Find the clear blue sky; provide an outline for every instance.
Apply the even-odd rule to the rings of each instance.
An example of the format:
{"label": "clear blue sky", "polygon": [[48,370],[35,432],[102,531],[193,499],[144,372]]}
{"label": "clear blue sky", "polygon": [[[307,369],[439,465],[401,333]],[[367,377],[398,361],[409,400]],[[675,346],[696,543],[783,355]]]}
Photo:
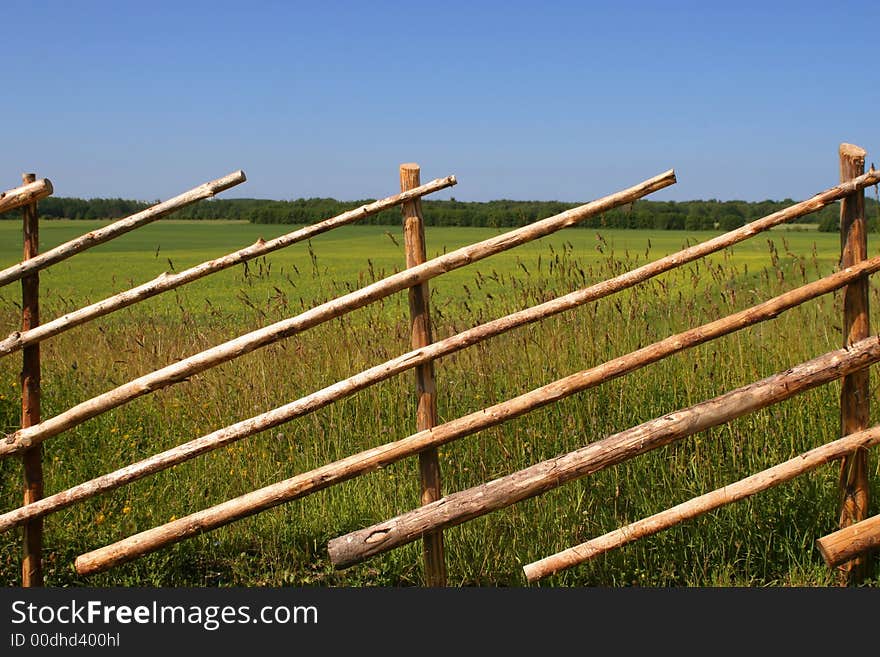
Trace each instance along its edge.
{"label": "clear blue sky", "polygon": [[869,2],[465,2],[81,2],[16,3],[6,7],[0,58],[3,64],[1,188],[14,187],[26,169],[51,178],[58,196],[163,199],[241,167],[250,180],[223,196],[289,199],[324,195],[346,200],[381,197],[397,191],[397,165],[402,162],[420,162],[423,181],[455,173],[460,184],[436,198],[590,200],[674,167],[680,183],[651,197],[658,199],[803,199],[837,182],[837,147],[843,140],[861,145],[880,166],[880,87],[876,72],[880,39],[880,4]]}

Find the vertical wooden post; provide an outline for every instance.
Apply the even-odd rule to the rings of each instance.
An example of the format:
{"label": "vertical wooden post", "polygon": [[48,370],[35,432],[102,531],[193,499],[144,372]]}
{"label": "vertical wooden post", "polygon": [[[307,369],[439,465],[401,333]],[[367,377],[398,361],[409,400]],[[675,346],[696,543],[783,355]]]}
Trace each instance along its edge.
{"label": "vertical wooden post", "polygon": [[[407,269],[427,261],[423,218],[420,198],[402,205],[406,261]],[[418,394],[416,431],[432,428],[438,424],[434,369],[432,361],[415,368],[416,385]],[[414,349],[428,345],[433,342],[429,308],[429,285],[425,282],[409,289],[409,303],[412,332],[411,344]],[[446,586],[446,570],[442,530],[424,535],[423,550],[426,586]],[[438,451],[436,447],[419,453],[419,462],[421,486],[421,504],[425,505],[442,497]],[[420,186],[420,169],[417,164],[409,163],[400,165],[401,192]]]}
{"label": "vertical wooden post", "polygon": [[[840,489],[841,499],[839,525],[843,528],[865,519],[868,514],[869,495],[868,472],[868,454],[866,449],[859,449],[842,460],[840,474]],[[862,190],[844,198],[841,202],[840,228],[841,232],[841,269],[867,259],[867,234],[864,191]],[[869,370],[865,368],[843,378],[841,394],[841,434],[846,435],[869,428]],[[844,346],[848,347],[853,343],[869,336],[868,291],[868,277],[866,276],[845,287],[843,328]],[[858,146],[843,143],[839,149],[841,183],[864,173],[866,152]],[[867,556],[861,556],[839,567],[839,584],[859,584],[867,572]]]}
{"label": "vertical wooden post", "polygon": [[[21,375],[22,403],[21,426],[25,428],[40,423],[40,345],[36,344],[23,349],[23,365]],[[38,587],[43,585],[42,556],[42,517],[24,523],[23,536],[22,587]],[[24,505],[31,503],[43,498],[42,445],[37,444],[22,453],[24,474]],[[35,272],[21,279],[22,291],[22,331],[30,330],[39,324],[39,274]],[[37,202],[23,207],[23,259],[27,260],[37,255],[39,248],[39,234]],[[26,173],[21,176],[25,184],[35,182],[35,173]]]}

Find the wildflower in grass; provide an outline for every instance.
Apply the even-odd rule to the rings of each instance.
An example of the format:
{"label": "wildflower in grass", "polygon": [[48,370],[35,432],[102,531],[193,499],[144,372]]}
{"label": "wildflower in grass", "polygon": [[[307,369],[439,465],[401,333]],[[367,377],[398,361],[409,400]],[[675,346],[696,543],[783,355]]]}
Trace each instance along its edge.
{"label": "wildflower in grass", "polygon": [[123,514],[127,514],[131,512],[131,508],[130,503],[126,502],[126,503],[123,508],[122,511]]}
{"label": "wildflower in grass", "polygon": [[104,513],[99,513],[97,517],[95,519],[95,524],[98,525],[102,524],[106,519]]}
{"label": "wildflower in grass", "polygon": [[171,522],[177,519],[177,516],[175,515],[171,515],[168,521]]}

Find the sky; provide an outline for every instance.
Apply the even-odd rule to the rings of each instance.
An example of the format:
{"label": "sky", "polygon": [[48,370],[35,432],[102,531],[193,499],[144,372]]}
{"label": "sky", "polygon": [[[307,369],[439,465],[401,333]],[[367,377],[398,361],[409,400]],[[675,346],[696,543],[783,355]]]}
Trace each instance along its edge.
{"label": "sky", "polygon": [[588,201],[674,168],[679,183],[650,197],[657,200],[804,199],[839,182],[837,148],[842,141],[861,145],[880,166],[879,85],[875,69],[880,41],[880,4],[861,2],[517,2],[163,2],[44,2],[7,4],[0,53],[2,65],[0,189],[16,187],[24,170],[52,180],[56,196],[165,199],[241,168],[249,180],[222,197],[290,199],[321,196],[349,200],[386,197],[399,191],[398,164],[419,162],[423,181],[454,174],[459,184],[431,198]]}

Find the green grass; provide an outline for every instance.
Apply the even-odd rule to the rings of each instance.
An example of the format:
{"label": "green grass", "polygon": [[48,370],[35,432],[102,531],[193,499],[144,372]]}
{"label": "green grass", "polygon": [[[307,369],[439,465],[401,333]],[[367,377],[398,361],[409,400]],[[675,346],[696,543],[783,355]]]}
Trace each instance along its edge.
{"label": "green grass", "polygon": [[[46,521],[47,582],[55,586],[410,585],[421,582],[420,545],[411,544],[344,571],[333,571],[326,554],[327,540],[416,507],[418,498],[415,458],[165,549],[92,578],[78,578],[71,565],[78,554],[414,431],[414,383],[411,374],[391,379],[318,412],[52,515]],[[835,271],[840,238],[812,231],[773,231],[611,298],[523,328],[437,362],[437,389],[441,421],[448,421]],[[53,338],[43,344],[43,418],[138,376],[388,275],[404,266],[399,229],[351,226],[189,285]],[[835,383],[445,532],[450,585],[523,586],[522,565],[758,471],[836,437],[839,387]],[[407,294],[401,293],[95,418],[44,443],[47,494],[60,490],[307,394],[409,349]],[[453,493],[755,380],[839,346],[841,299],[837,293],[788,312],[780,318],[686,352],[557,404],[440,448],[445,491]],[[830,465],[797,480],[618,550],[545,581],[548,586],[827,585],[833,581],[813,542],[836,527],[837,465]],[[570,230],[447,274],[431,282],[435,335],[439,337],[607,278],[711,236],[707,233]],[[172,269],[176,271],[294,227],[165,220],[86,252],[41,273],[41,310],[44,321]],[[6,432],[17,429],[20,355],[0,359],[0,424]],[[429,228],[427,238],[431,256],[498,234],[493,229]],[[0,582],[19,582],[20,530],[0,534]],[[20,461],[0,460],[0,494],[4,510],[20,505]],[[41,225],[42,251],[101,224],[59,221]],[[20,259],[20,224],[0,221],[0,268]],[[0,326],[15,331],[21,292],[14,284],[0,289]]]}

